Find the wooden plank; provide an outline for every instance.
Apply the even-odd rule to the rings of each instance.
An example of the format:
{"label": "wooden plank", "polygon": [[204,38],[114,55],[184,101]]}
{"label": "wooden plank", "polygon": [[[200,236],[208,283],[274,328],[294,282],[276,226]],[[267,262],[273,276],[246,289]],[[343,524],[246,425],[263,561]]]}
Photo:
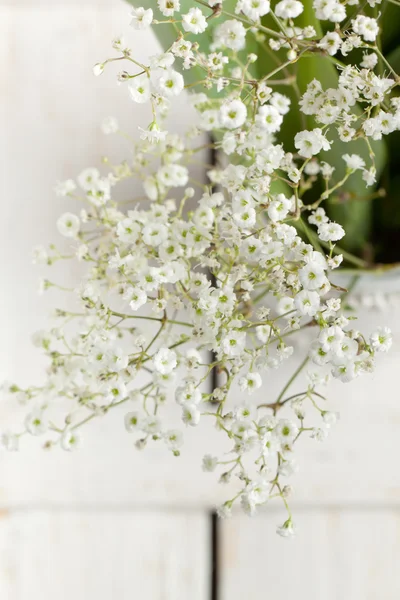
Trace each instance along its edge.
{"label": "wooden plank", "polygon": [[354,510],[344,509],[332,509],[324,511],[317,508],[298,512],[296,516],[299,532],[296,538],[289,540],[282,539],[274,533],[276,525],[281,523],[285,516],[273,510],[259,517],[251,518],[242,516],[221,522],[222,537],[221,556],[221,600],[237,600],[244,598],[270,597],[279,600],[295,597],[299,600],[336,600],[341,597],[350,600],[374,600],[381,597],[387,600],[398,600],[400,593],[400,574],[398,568],[400,557],[400,512],[391,510],[365,511],[362,507]]}
{"label": "wooden plank", "polygon": [[116,512],[95,513],[53,512],[34,511],[23,513],[12,513],[0,520],[0,596],[8,600],[51,600],[55,593],[60,600],[87,600],[93,598],[100,600],[139,598],[143,600],[163,599],[168,600],[209,600],[208,517],[199,513]]}

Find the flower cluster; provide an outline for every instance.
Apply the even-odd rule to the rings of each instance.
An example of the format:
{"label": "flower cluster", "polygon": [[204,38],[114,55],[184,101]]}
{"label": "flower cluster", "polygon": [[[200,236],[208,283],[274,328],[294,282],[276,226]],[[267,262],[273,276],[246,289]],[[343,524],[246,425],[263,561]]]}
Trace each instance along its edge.
{"label": "flower cluster", "polygon": [[[378,21],[362,13],[348,14],[353,2],[314,0],[315,18],[332,22],[332,30],[320,37],[312,24],[295,25],[305,6],[298,0],[280,0],[273,8],[268,0],[237,0],[235,15],[225,13],[223,2],[201,2],[182,15],[179,0],[158,0],[159,19],[150,8],[133,8],[131,24],[134,30],[173,23],[177,34],[169,49],[141,64],[121,37],[111,43],[118,55],[94,66],[94,73],[99,76],[110,63],[124,61],[127,67],[117,75],[134,103],[148,103],[150,126],[140,129],[132,160],[113,166],[105,175],[95,168],[85,169],[76,179],[58,183],[56,194],[84,202],[79,214],[65,213],[57,221],[58,230],[73,248],[73,257],[87,269],[73,293],[77,307],[75,312],[58,308],[55,328],[34,335],[34,343],[48,355],[49,366],[43,386],[24,389],[15,384],[4,384],[3,391],[31,407],[20,432],[3,432],[3,444],[10,450],[17,449],[22,435],[45,435],[47,448],[59,442],[66,451],[79,447],[82,425],[120,406],[127,407],[122,423],[141,449],[152,441],[163,443],[175,456],[180,456],[184,430],[210,419],[225,438],[229,461],[206,453],[202,468],[210,472],[222,466],[221,483],[237,478],[238,492],[218,509],[226,517],[238,501],[248,515],[275,496],[282,499],[289,516],[277,532],[286,537],[295,532],[288,503],[291,487],[285,480],[297,469],[294,453],[296,440],[307,435],[323,441],[338,418],[317,388],[331,376],[345,382],[373,370],[376,354],[390,349],[391,333],[386,327],[366,335],[355,329],[341,301],[348,291],[332,282],[332,272],[339,267],[344,257],[338,244],[345,234],[341,225],[330,220],[322,204],[358,170],[368,186],[377,178],[371,141],[400,128],[400,101],[393,94],[400,81],[375,43],[379,29]],[[278,138],[294,102],[274,86],[298,86],[286,68],[317,52],[338,67],[337,87],[326,90],[318,79],[310,80],[298,103],[310,126],[293,132],[293,147],[286,149]],[[294,351],[292,336],[305,330],[313,339],[278,398],[269,398],[266,387],[262,404],[252,398],[276,369],[283,368]],[[191,88],[189,100],[199,116],[195,127],[184,138],[165,129],[165,119],[172,100],[187,88]],[[349,143],[362,139],[370,151],[370,164],[354,152],[343,156],[344,177],[338,180],[327,153],[337,139]],[[276,56],[277,67],[258,79],[252,71],[259,57],[246,50],[249,39],[256,37]],[[206,183],[191,179],[191,167],[197,154],[209,148],[218,155],[214,166],[205,166]],[[116,202],[114,188],[120,181],[130,181],[142,198],[127,204]],[[181,413],[181,427],[171,430],[162,420],[171,403],[171,390]],[[35,248],[35,262],[50,265],[66,257],[54,248]],[[362,63],[346,67],[336,57],[363,48]],[[60,397],[70,403],[62,423],[56,423],[51,411]],[[300,391],[287,393],[306,366],[312,366]],[[105,119],[104,134],[121,134],[116,118]],[[205,50],[195,39],[210,27],[213,43]],[[321,191],[316,201],[307,202],[307,191],[314,186]],[[260,17],[272,14],[276,29],[263,26]],[[208,389],[211,371],[218,374],[217,388]],[[210,133],[210,144],[195,142],[206,131]],[[241,390],[242,403],[233,402],[235,385]],[[44,290],[57,285],[46,278]]]}

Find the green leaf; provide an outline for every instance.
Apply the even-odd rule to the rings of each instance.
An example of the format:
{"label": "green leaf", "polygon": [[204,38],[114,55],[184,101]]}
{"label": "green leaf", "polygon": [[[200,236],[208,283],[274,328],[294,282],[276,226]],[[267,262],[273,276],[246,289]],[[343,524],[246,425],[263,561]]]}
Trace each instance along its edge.
{"label": "green leaf", "polygon": [[[372,217],[372,202],[368,199],[371,194],[371,188],[367,188],[359,172],[352,175],[342,187],[340,191],[327,206],[330,217],[343,225],[346,231],[346,237],[341,241],[344,248],[351,251],[361,251],[371,235]],[[315,78],[321,82],[324,89],[337,88],[339,72],[333,61],[327,55],[315,54],[300,59],[296,66],[296,78],[300,93],[304,93],[308,83]],[[369,150],[365,141],[361,139],[347,143],[340,140],[335,130],[331,128],[326,138],[333,142],[331,151],[321,153],[321,159],[335,167],[334,177],[335,181],[340,181],[345,174],[345,164],[342,157],[347,153],[359,155],[370,165]],[[294,137],[293,132],[318,126],[312,117],[303,117],[298,107],[298,99],[291,92],[292,107],[282,131],[285,148],[292,146]],[[300,26],[313,25],[319,37],[322,33],[319,21],[315,16],[312,7],[312,0],[303,0],[304,11],[295,22]],[[375,156],[375,161],[378,178],[385,163],[386,153],[384,141],[371,143]],[[354,111],[361,115],[361,109],[357,106]],[[282,93],[289,94],[282,89]]]}
{"label": "green leaf", "polygon": [[[396,72],[396,73],[400,73],[400,44],[399,46],[390,52],[386,57],[386,58],[388,62]],[[400,20],[399,18],[399,22],[398,26],[400,26]],[[399,9],[399,13],[400,15],[400,11]]]}
{"label": "green leaf", "polygon": [[380,25],[382,41],[383,51],[385,55],[390,51],[392,47],[399,44],[399,30],[400,10],[399,6],[394,5],[389,2],[385,2],[377,7],[382,14],[380,21]]}

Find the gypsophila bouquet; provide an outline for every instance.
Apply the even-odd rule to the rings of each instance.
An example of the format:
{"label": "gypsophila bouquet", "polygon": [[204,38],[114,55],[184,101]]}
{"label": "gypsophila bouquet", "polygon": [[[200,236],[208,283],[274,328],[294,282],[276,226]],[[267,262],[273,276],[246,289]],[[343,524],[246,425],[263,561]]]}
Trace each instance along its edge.
{"label": "gypsophila bouquet", "polygon": [[[364,335],[344,313],[343,297],[349,291],[331,282],[333,271],[352,257],[339,248],[346,231],[328,216],[323,204],[357,175],[365,188],[373,185],[378,173],[373,143],[400,127],[400,99],[395,95],[400,80],[378,47],[379,19],[366,14],[380,2],[372,0],[360,6],[357,1],[315,0],[312,7],[298,0],[236,0],[230,13],[225,2],[197,0],[189,10],[181,10],[180,0],[158,0],[158,19],[150,8],[133,8],[130,22],[134,30],[173,26],[174,38],[164,52],[141,63],[122,37],[112,42],[116,55],[94,66],[96,76],[116,62],[125,65],[118,75],[122,93],[129,94],[134,103],[148,103],[150,126],[141,129],[133,146],[133,158],[102,173],[96,168],[86,168],[76,179],[57,184],[58,196],[69,196],[84,203],[79,214],[63,213],[57,221],[58,231],[70,241],[73,256],[65,256],[53,246],[35,248],[35,262],[49,264],[68,259],[79,261],[86,271],[71,293],[79,306],[75,312],[58,308],[55,328],[35,335],[34,343],[46,353],[49,363],[43,386],[23,389],[16,384],[3,386],[13,398],[30,407],[20,431],[3,433],[2,442],[10,450],[16,450],[23,435],[46,435],[46,448],[59,443],[65,451],[79,447],[83,425],[119,407],[125,407],[124,423],[139,449],[157,442],[179,457],[184,433],[210,419],[226,441],[224,457],[209,454],[205,438],[204,471],[222,470],[221,482],[237,477],[237,492],[218,509],[221,516],[228,516],[237,502],[249,515],[272,498],[282,499],[289,517],[277,530],[284,537],[292,536],[294,528],[288,502],[291,488],[281,481],[295,470],[295,443],[306,435],[324,441],[337,418],[318,388],[330,375],[346,383],[373,370],[376,354],[389,350],[392,336],[386,327]],[[263,404],[253,403],[252,396],[293,353],[292,337],[306,333],[313,338],[279,396],[271,399],[266,388]],[[185,92],[199,119],[185,137],[166,130],[165,119],[174,98]],[[300,95],[294,67],[318,55],[337,76],[336,87],[326,88],[320,80],[311,77]],[[190,171],[195,157],[212,150],[215,163],[204,167],[205,183],[192,180]],[[289,148],[281,142],[280,133],[294,110],[301,111],[303,128],[292,129]],[[118,204],[113,188],[127,179],[138,200]],[[162,418],[172,401],[180,406],[181,421],[171,430]],[[334,144],[345,144],[348,151],[340,156],[342,175],[328,160]],[[276,66],[261,75],[259,62],[265,60],[250,49],[263,47]],[[69,405],[63,419],[56,423],[50,411],[61,398]],[[104,134],[121,134],[115,117],[103,121]],[[215,390],[205,388],[212,372],[219,376]],[[232,402],[232,387],[240,387],[242,404]],[[302,370],[308,379],[304,387],[293,389]],[[204,48],[195,37],[207,33],[210,47]],[[285,85],[298,100],[275,90]],[[354,55],[354,63],[346,64],[340,59]],[[58,285],[45,279],[44,290]],[[361,145],[366,155],[353,151]]]}

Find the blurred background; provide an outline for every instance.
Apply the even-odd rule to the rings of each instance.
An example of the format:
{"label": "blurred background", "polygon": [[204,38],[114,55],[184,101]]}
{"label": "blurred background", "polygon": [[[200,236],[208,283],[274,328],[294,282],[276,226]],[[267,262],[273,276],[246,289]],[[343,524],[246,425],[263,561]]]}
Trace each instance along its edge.
{"label": "blurred background", "polygon": [[[299,453],[300,471],[291,482],[294,488],[292,505],[299,536],[290,542],[275,536],[275,527],[284,520],[279,508],[272,505],[253,520],[240,514],[225,522],[214,518],[214,508],[227,494],[212,475],[201,472],[200,463],[206,441],[208,451],[219,450],[214,430],[201,427],[191,435],[179,460],[157,447],[138,453],[123,429],[121,415],[112,415],[84,430],[84,446],[78,453],[44,452],[36,440],[24,442],[19,453],[0,452],[0,599],[11,600],[121,600],[138,597],[142,600],[252,600],[264,595],[279,600],[294,596],[299,600],[353,600],[398,599],[400,595],[400,473],[400,404],[398,386],[400,315],[400,280],[369,280],[355,292],[361,315],[359,327],[369,332],[380,323],[392,327],[395,345],[376,373],[346,385],[331,386],[332,407],[341,412],[341,420],[326,442],[305,441]],[[133,103],[116,84],[114,69],[94,79],[92,65],[111,55],[111,38],[125,32],[138,58],[161,51],[152,33],[129,32],[129,7],[121,0],[0,0],[0,115],[2,187],[0,230],[0,378],[28,383],[40,382],[44,362],[30,341],[30,335],[45,325],[50,310],[58,305],[56,294],[37,295],[38,281],[45,271],[31,264],[31,247],[57,240],[55,221],[70,203],[54,197],[54,182],[74,177],[85,167],[99,165],[104,154],[117,160],[129,155],[129,149],[120,138],[104,137],[99,126],[104,117],[115,115],[124,129],[137,136],[137,126],[148,122],[147,108]],[[174,108],[172,127],[183,130],[194,118],[184,97]],[[0,431],[16,423],[25,409],[0,402]],[[263,393],[274,394],[282,387],[285,374],[273,376]],[[76,281],[76,273],[64,271],[62,282]]]}

